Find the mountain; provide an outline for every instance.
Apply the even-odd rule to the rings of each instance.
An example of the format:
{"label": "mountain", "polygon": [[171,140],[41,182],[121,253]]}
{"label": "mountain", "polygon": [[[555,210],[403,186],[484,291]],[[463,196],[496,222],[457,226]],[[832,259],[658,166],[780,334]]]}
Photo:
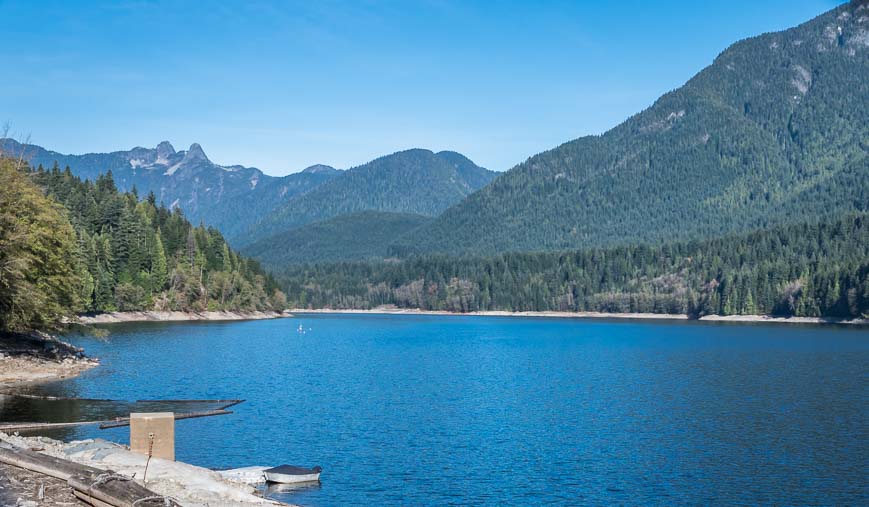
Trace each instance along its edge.
{"label": "mountain", "polygon": [[415,214],[433,217],[493,180],[497,173],[480,167],[462,155],[454,152],[434,152],[422,149],[410,149],[379,158],[368,163],[348,170],[313,189],[285,202],[252,228],[245,239],[251,243],[293,228],[345,214],[363,211],[378,211]]}
{"label": "mountain", "polygon": [[535,251],[702,238],[763,228],[804,219],[832,217],[869,207],[869,3],[863,0],[844,4],[800,26],[780,32],[764,34],[735,43],[685,85],[659,98],[653,105],[604,134],[580,138],[528,159],[395,245],[392,253],[441,252],[459,254],[505,251]]}
{"label": "mountain", "polygon": [[292,264],[315,262],[358,261],[373,259],[381,259],[387,256],[388,245],[398,238],[411,231],[431,222],[432,218],[420,215],[372,211],[365,211],[340,216],[306,225],[280,233],[256,242],[243,249],[244,254],[257,259],[268,267],[278,268]]}
{"label": "mountain", "polygon": [[93,181],[110,170],[119,189],[129,191],[135,187],[141,196],[153,191],[159,201],[172,208],[180,207],[193,223],[203,222],[218,228],[231,240],[284,201],[295,195],[301,194],[340,174],[339,170],[323,165],[316,165],[297,173],[282,177],[268,176],[257,169],[237,165],[223,166],[213,163],[207,156],[199,144],[194,143],[188,150],[177,152],[169,142],[165,141],[152,149],[138,147],[128,151],[79,155],[68,155],[50,151],[35,145],[22,145],[11,139],[2,139],[0,144],[5,152],[13,156],[23,153],[33,167],[42,166],[49,170],[56,162],[61,168],[70,167],[74,175]]}

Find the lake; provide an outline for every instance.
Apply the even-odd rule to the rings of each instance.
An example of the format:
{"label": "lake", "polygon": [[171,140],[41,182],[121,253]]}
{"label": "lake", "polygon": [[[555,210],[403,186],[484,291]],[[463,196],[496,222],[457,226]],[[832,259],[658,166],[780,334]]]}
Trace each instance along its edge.
{"label": "lake", "polygon": [[[321,465],[324,470],[321,486],[276,494],[275,498],[307,506],[362,504],[408,505],[589,504],[869,504],[869,330],[831,326],[449,316],[317,314],[279,320],[215,323],[151,323],[111,325],[108,339],[76,336],[68,338],[102,359],[103,365],[77,378],[34,387],[33,392],[65,396],[135,400],[154,398],[243,398],[231,415],[177,422],[177,459],[212,468],[282,464]],[[34,413],[83,420],[108,409],[97,404],[20,402],[3,404],[4,417],[32,417]],[[126,442],[128,429],[104,430],[88,427],[55,434],[66,439],[96,436]]]}

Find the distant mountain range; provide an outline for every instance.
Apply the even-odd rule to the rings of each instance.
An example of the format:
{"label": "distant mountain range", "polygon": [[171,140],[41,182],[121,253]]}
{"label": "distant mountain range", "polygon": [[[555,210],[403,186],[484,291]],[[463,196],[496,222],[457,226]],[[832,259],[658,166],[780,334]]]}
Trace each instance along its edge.
{"label": "distant mountain range", "polygon": [[33,166],[69,168],[75,175],[91,180],[110,171],[119,189],[126,191],[136,188],[141,197],[152,191],[158,200],[172,207],[180,207],[192,222],[215,226],[235,245],[245,245],[308,223],[358,211],[377,211],[418,214],[433,217],[492,180],[497,173],[479,167],[462,155],[452,152],[433,153],[427,150],[417,149],[399,152],[346,171],[341,171],[326,165],[317,165],[284,177],[268,176],[258,169],[238,165],[222,166],[211,161],[197,143],[185,151],[176,151],[170,143],[165,141],[152,149],[138,147],[127,151],[78,155],[61,154],[33,144],[22,145],[11,139],[1,139],[2,150],[13,155],[23,154]]}
{"label": "distant mountain range", "polygon": [[444,252],[457,254],[566,249],[704,238],[767,227],[775,224],[832,217],[869,208],[869,4],[864,0],[847,3],[795,28],[750,38],[732,45],[682,87],[661,97],[649,108],[602,135],[580,138],[530,158],[414,233],[397,240],[393,254]]}
{"label": "distant mountain range", "polygon": [[166,141],[153,149],[137,148],[124,152],[71,156],[6,141],[6,152],[25,152],[34,163],[50,167],[55,161],[88,179],[111,169],[120,188],[155,192],[159,200],[182,208],[190,219],[218,227],[233,244],[275,266],[292,263],[398,257],[416,254],[488,255],[509,251],[545,251],[704,239],[801,221],[826,220],[869,209],[869,2],[863,0],[846,3],[796,28],[749,38],[731,46],[682,87],[664,95],[648,108],[602,135],[579,138],[535,156],[498,177],[457,153],[414,149],[395,153],[345,171],[319,165],[281,178],[267,176],[257,169],[213,164],[198,145],[177,153]]}

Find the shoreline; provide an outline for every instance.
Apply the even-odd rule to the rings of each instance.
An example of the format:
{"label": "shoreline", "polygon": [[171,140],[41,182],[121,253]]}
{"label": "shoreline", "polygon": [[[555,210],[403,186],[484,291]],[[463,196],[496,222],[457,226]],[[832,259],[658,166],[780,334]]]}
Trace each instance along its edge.
{"label": "shoreline", "polygon": [[[0,389],[10,389],[33,383],[47,382],[76,377],[86,371],[99,366],[99,359],[87,356],[83,350],[46,333],[35,332],[25,335],[10,335],[0,336]],[[291,317],[290,312],[231,312],[227,311],[211,312],[149,312],[117,312],[102,314],[79,316],[75,323],[84,325],[134,322],[231,321],[273,319]]]}
{"label": "shoreline", "polygon": [[826,324],[864,326],[869,325],[869,319],[842,319],[807,317],[779,317],[764,315],[733,315],[729,316],[709,315],[694,319],[685,314],[629,313],[618,313],[596,312],[527,311],[517,312],[496,310],[490,311],[480,311],[461,313],[456,312],[385,307],[367,310],[357,309],[292,309],[287,311],[292,315],[305,314],[360,314],[383,315],[425,315],[458,316],[519,317],[550,318],[600,319],[651,320],[674,320],[708,322],[774,323],[781,324]]}
{"label": "shoreline", "polygon": [[85,325],[98,324],[108,324],[128,322],[173,322],[196,321],[229,321],[274,319],[289,317],[293,315],[287,312],[267,311],[240,312],[226,311],[185,312],[176,311],[142,311],[138,312],[115,312],[87,315],[81,315],[77,317],[76,323]]}
{"label": "shoreline", "polygon": [[0,389],[16,388],[26,384],[43,382],[75,377],[82,373],[99,365],[99,360],[85,355],[83,350],[48,334],[42,333],[33,333],[28,335],[7,335],[0,337]]}

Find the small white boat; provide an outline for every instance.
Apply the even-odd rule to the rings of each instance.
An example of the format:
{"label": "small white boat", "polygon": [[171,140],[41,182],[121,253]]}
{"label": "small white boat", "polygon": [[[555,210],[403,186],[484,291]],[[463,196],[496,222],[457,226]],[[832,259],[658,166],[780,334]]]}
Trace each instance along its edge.
{"label": "small white boat", "polygon": [[307,468],[288,465],[283,465],[276,467],[262,471],[267,482],[275,483],[288,484],[319,481],[321,471],[321,467],[317,466],[311,468]]}

